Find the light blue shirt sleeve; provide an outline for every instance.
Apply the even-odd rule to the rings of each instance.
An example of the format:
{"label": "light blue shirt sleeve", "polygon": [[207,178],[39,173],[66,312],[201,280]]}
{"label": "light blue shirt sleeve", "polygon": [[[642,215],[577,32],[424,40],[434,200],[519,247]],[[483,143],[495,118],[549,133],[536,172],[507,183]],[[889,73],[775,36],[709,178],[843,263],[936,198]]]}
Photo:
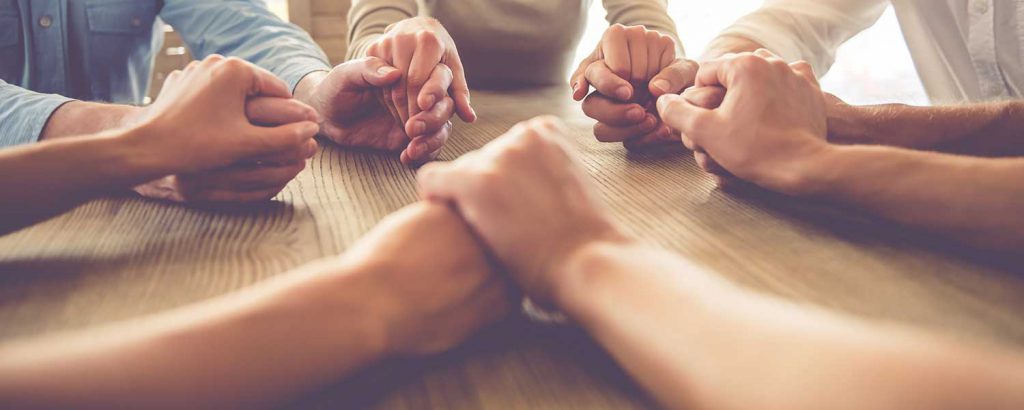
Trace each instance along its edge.
{"label": "light blue shirt sleeve", "polygon": [[47,122],[55,110],[72,99],[60,95],[38,93],[7,83],[0,79],[0,147],[6,147],[37,142]]}
{"label": "light blue shirt sleeve", "polygon": [[304,76],[312,72],[330,70],[327,57],[306,32],[297,26],[283,21],[267,8],[263,0],[166,0],[160,14],[160,18],[175,28],[196,58],[203,58],[211,54],[219,54],[241,58],[268,70],[286,82],[292,91]]}

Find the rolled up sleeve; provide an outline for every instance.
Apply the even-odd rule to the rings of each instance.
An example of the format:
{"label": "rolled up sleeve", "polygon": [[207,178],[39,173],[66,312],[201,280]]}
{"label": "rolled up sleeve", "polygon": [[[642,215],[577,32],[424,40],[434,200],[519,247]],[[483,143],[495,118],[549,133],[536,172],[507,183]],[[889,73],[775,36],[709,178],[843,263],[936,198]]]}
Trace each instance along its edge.
{"label": "rolled up sleeve", "polygon": [[364,57],[366,53],[366,49],[383,34],[390,25],[409,18],[417,16],[419,12],[419,6],[415,0],[354,0],[348,16],[349,32],[349,45],[347,53],[347,60]]}
{"label": "rolled up sleeve", "polygon": [[315,71],[325,71],[331,68],[324,53],[304,30],[282,20],[267,8],[262,0],[230,0],[210,1],[188,0],[167,0],[160,14],[163,20],[175,27],[190,50],[198,59],[213,54],[219,54],[241,58],[268,70],[283,80],[294,90],[299,81],[308,74]]}
{"label": "rolled up sleeve", "polygon": [[66,97],[54,94],[41,94],[10,84],[0,80],[0,147],[7,147],[37,142],[47,122],[53,113],[62,105],[74,100]]}
{"label": "rolled up sleeve", "polygon": [[804,60],[810,63],[819,77],[825,74],[834,62],[837,49],[853,36],[876,23],[889,4],[888,0],[767,0],[760,9],[743,17],[720,33],[720,37],[728,36],[744,38],[757,43],[788,61]]}

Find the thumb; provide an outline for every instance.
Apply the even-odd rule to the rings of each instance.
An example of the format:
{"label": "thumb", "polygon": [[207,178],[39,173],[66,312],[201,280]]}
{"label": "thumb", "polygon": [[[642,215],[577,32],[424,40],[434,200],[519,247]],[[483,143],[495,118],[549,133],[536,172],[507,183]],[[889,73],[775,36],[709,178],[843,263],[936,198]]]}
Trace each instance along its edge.
{"label": "thumb", "polygon": [[663,69],[649,82],[649,92],[656,98],[666,94],[678,94],[694,84],[697,72],[699,67],[697,63],[690,60],[679,58]]}
{"label": "thumb", "polygon": [[331,75],[340,77],[341,89],[364,89],[384,87],[395,84],[401,77],[401,72],[381,59],[374,57],[365,57],[360,59],[351,61],[338,66],[333,70]]}

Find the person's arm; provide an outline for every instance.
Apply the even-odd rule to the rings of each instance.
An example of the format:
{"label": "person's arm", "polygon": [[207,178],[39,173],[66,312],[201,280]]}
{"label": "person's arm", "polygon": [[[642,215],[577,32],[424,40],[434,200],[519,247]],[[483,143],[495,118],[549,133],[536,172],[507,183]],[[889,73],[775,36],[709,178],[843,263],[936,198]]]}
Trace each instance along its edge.
{"label": "person's arm", "polygon": [[250,62],[269,71],[286,82],[290,90],[295,91],[301,80],[311,73],[329,71],[331,67],[325,54],[306,32],[294,25],[283,21],[268,9],[263,0],[236,0],[201,2],[186,0],[169,0],[165,1],[159,17],[175,28],[195,57],[202,58],[214,54],[237,57]]}
{"label": "person's arm", "polygon": [[238,293],[150,317],[71,334],[0,345],[0,406],[7,408],[140,408],[144,407],[177,408],[271,407],[293,394],[339,378],[382,356],[383,328],[375,322],[375,306],[362,298],[371,291],[366,275],[354,275],[365,268],[341,262],[328,276],[318,267],[306,267],[279,280],[271,281]]}
{"label": "person's arm", "polygon": [[136,113],[139,108],[123,105],[101,104],[78,101],[60,95],[38,93],[10,84],[0,80],[0,147],[5,147],[33,143],[38,141],[72,136],[93,134],[122,126],[128,117]]}
{"label": "person's arm", "polygon": [[965,105],[924,107],[899,104],[860,106],[848,105],[829,95],[828,117],[829,140],[840,144],[865,144],[884,145],[992,157],[1024,156],[1024,140],[1020,132],[1024,127],[1024,102],[1016,101],[991,102]]}
{"label": "person's arm", "polygon": [[670,37],[676,42],[676,57],[685,57],[685,50],[677,32],[677,25],[667,12],[667,0],[604,0],[603,3],[607,13],[606,20],[611,24],[621,24],[627,26],[643,26],[650,30],[654,30]]}
{"label": "person's arm", "polygon": [[559,306],[603,345],[627,371],[668,408],[891,409],[920,408],[941,409],[1024,408],[1024,356],[965,345],[894,326],[880,325],[742,290],[668,252],[641,245],[597,242],[580,248],[562,267],[555,292]]}
{"label": "person's arm", "polygon": [[789,62],[803,60],[810,63],[819,77],[824,75],[834,61],[837,49],[851,37],[874,24],[881,16],[890,2],[885,0],[766,0],[761,8],[741,18],[721,32],[718,37],[709,44],[701,60],[710,60],[729,53],[751,52],[765,47]]}
{"label": "person's arm", "polygon": [[377,41],[385,32],[389,26],[403,20],[415,17],[419,14],[419,6],[415,0],[353,0],[348,16],[348,42],[347,59],[355,59],[367,56],[368,47]]}
{"label": "person's arm", "polygon": [[1024,158],[991,159],[877,146],[831,146],[819,154],[797,161],[798,176],[791,192],[847,203],[905,225],[939,233],[985,248],[1019,252],[1024,248],[1024,221],[1018,216],[1024,204]]}
{"label": "person's arm", "polygon": [[0,197],[0,235],[30,225],[68,210],[87,200],[170,173],[163,158],[146,149],[146,132],[143,128],[119,131],[111,131],[98,135],[51,141],[0,150],[0,192],[5,192]]}
{"label": "person's arm", "polygon": [[[503,317],[509,308],[505,279],[497,275],[467,225],[447,206],[418,203],[390,215],[343,256],[314,262],[239,292],[153,316],[76,333],[0,344],[0,408],[246,408],[279,406],[299,394],[342,379],[360,367],[381,358],[429,355],[450,349],[483,326]],[[437,240],[424,245],[426,235]]]}

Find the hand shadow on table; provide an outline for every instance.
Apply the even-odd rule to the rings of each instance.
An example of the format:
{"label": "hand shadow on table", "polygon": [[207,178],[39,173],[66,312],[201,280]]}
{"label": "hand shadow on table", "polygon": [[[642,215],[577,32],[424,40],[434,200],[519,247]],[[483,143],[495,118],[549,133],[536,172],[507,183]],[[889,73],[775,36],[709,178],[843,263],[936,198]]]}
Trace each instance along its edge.
{"label": "hand shadow on table", "polygon": [[[514,315],[503,321],[483,329],[461,346],[437,356],[421,359],[394,359],[373,365],[344,380],[340,380],[279,408],[373,408],[382,404],[399,402],[409,404],[414,408],[429,408],[457,402],[468,408],[486,408],[496,403],[471,402],[480,397],[471,371],[501,371],[503,364],[515,363],[517,369],[506,376],[513,377],[534,376],[532,383],[543,383],[546,378],[564,376],[557,368],[576,367],[572,372],[573,376],[584,375],[595,378],[594,392],[600,391],[609,394],[608,389],[617,390],[617,394],[635,398],[647,408],[657,408],[652,399],[638,387],[607,353],[578,327],[537,323],[521,315]],[[427,401],[432,397],[437,397],[438,391],[450,391],[454,388],[459,391],[458,397],[451,397],[445,402]],[[526,403],[537,403],[545,394],[558,395],[549,391],[539,391],[537,395],[518,402],[519,407]],[[552,382],[553,386],[564,383],[560,380]]]}

